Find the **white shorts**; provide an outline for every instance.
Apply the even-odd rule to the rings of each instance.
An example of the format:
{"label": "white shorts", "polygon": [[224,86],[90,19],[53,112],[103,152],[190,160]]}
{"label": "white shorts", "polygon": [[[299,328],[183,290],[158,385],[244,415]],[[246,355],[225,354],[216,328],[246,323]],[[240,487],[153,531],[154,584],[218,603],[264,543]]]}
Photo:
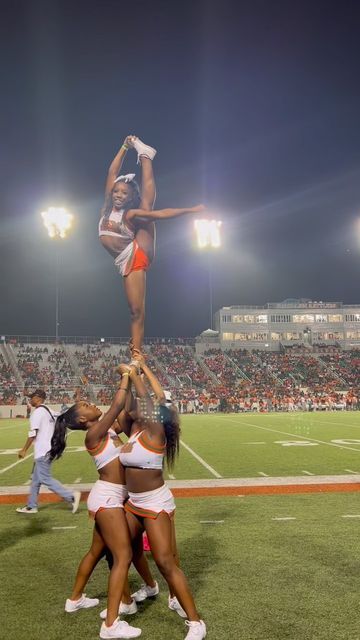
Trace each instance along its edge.
{"label": "white shorts", "polygon": [[133,513],[138,516],[156,519],[160,513],[164,512],[171,516],[174,514],[176,508],[173,496],[166,483],[159,488],[152,491],[137,493],[129,492],[129,498],[125,505],[125,510]]}
{"label": "white shorts", "polygon": [[125,485],[117,484],[101,480],[98,480],[94,485],[89,494],[87,502],[87,508],[91,517],[95,518],[97,512],[104,509],[113,508],[123,508],[126,499],[128,495],[127,489]]}

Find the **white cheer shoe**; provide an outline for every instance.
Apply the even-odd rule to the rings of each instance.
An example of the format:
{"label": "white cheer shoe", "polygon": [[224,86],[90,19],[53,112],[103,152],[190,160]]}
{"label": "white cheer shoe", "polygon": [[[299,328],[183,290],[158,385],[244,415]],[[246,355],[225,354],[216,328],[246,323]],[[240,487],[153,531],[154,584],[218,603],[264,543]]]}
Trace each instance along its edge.
{"label": "white cheer shoe", "polygon": [[191,621],[186,620],[185,623],[189,630],[184,640],[203,640],[206,636],[206,627],[205,623],[201,620],[197,622]]}
{"label": "white cheer shoe", "polygon": [[147,599],[148,598],[152,598],[158,595],[159,593],[159,587],[157,582],[155,580],[155,586],[151,587],[145,584],[141,585],[140,589],[135,592],[136,593],[131,594],[131,597],[137,602],[141,602]]}
{"label": "white cheer shoe", "polygon": [[139,637],[141,634],[141,629],[128,625],[128,623],[117,618],[111,626],[106,626],[105,622],[103,622],[100,631],[100,638],[106,640],[114,638],[122,639],[123,638],[127,639]]}
{"label": "white cheer shoe", "polygon": [[[124,615],[132,615],[136,613],[137,613],[137,605],[135,600],[134,598],[130,604],[128,604],[120,602],[118,613]],[[107,609],[105,609],[100,612],[100,618],[105,620],[107,615]]]}
{"label": "white cheer shoe", "polygon": [[138,164],[140,161],[141,156],[147,157],[151,160],[153,160],[157,152],[157,150],[150,146],[144,143],[138,138],[137,138],[133,141],[133,145],[138,154]]}
{"label": "white cheer shoe", "polygon": [[75,612],[81,609],[86,609],[94,607],[99,604],[99,599],[95,598],[89,598],[85,596],[87,595],[83,593],[80,599],[76,600],[67,599],[65,605],[65,612],[70,613]]}
{"label": "white cheer shoe", "polygon": [[168,608],[171,610],[176,612],[179,616],[183,618],[187,618],[187,614],[186,613],[175,596],[171,598],[169,594],[168,599]]}

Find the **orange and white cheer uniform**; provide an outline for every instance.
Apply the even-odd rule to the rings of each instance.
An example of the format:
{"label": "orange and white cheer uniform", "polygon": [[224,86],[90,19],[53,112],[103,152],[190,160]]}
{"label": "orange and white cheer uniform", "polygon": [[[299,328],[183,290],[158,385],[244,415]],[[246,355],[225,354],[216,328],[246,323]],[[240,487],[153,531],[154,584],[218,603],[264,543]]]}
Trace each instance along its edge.
{"label": "orange and white cheer uniform", "polygon": [[[166,450],[166,446],[154,446],[152,442],[147,438],[145,429],[132,435],[126,444],[121,447],[120,454],[120,460],[124,467],[129,467],[145,469],[153,469],[162,470],[164,458]],[[174,513],[176,507],[173,496],[165,482],[162,486],[154,490],[140,493],[129,492],[129,498],[125,505],[125,510],[141,517],[147,517],[152,519],[156,519],[160,513],[165,512],[171,517]]]}
{"label": "orange and white cheer uniform", "polygon": [[145,252],[139,246],[135,238],[135,233],[126,223],[124,216],[126,212],[124,209],[118,211],[114,210],[107,216],[102,216],[99,222],[99,237],[104,236],[110,236],[117,237],[127,242],[127,244],[114,260],[114,263],[119,273],[123,276],[129,275],[132,271],[143,270],[147,270],[150,265],[149,259]]}
{"label": "orange and white cheer uniform", "polygon": [[[122,508],[127,497],[128,493],[125,485],[117,484],[102,480],[97,480],[89,494],[87,504],[89,514],[94,518],[99,510],[111,508]],[[115,431],[110,428],[107,433],[94,449],[86,449],[92,457],[98,471],[119,456],[119,447],[121,443]]]}

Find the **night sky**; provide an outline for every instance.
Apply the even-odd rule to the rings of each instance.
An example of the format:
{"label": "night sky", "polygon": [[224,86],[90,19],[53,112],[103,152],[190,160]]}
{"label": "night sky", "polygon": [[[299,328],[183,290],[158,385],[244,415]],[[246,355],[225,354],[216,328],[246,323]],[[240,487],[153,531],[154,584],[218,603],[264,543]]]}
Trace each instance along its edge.
{"label": "night sky", "polygon": [[[104,0],[0,0],[1,129],[0,214],[0,333],[55,335],[55,250],[42,225],[39,213],[49,205],[66,205],[77,219],[71,234],[60,248],[60,334],[68,335],[128,336],[129,316],[121,282],[108,255],[97,240],[97,226],[107,168],[126,135],[133,133],[159,150],[154,164],[157,181],[157,208],[207,203],[212,216],[223,220],[223,248],[212,256],[214,305],[259,304],[293,298],[359,303],[360,223],[360,2],[223,0],[142,1]],[[158,222],[157,258],[148,276],[146,336],[194,336],[209,326],[208,257],[196,250],[192,219]],[[135,170],[136,154],[128,153],[124,171]]]}

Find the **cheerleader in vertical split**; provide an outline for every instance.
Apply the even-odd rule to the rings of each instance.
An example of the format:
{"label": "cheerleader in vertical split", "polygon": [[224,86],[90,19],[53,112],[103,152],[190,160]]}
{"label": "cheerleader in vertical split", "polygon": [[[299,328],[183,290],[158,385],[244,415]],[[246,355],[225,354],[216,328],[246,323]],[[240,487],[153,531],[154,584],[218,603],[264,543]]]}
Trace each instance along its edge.
{"label": "cheerleader in vertical split", "polygon": [[[132,357],[135,361],[140,357],[144,334],[146,281],[146,273],[153,261],[155,250],[155,221],[168,219],[190,214],[195,214],[204,210],[203,205],[187,208],[153,210],[156,192],[152,163],[157,150],[145,144],[135,136],[127,136],[122,146],[109,167],[106,183],[104,205],[101,211],[99,225],[99,240],[113,258],[115,267],[123,279],[125,292],[130,312],[130,331],[131,335],[130,346]],[[129,149],[134,149],[138,155],[138,161],[141,165],[141,191],[135,179],[135,174],[119,175],[124,159]]]}

